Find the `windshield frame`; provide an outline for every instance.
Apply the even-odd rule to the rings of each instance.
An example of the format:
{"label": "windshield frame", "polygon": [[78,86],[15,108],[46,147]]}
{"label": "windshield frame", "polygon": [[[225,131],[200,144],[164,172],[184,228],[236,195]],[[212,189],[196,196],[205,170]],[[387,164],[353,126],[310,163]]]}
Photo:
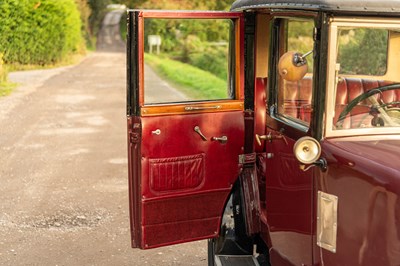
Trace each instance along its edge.
{"label": "windshield frame", "polygon": [[[360,28],[364,27],[373,28],[396,29],[400,29],[400,19],[394,19],[360,18],[337,17],[332,19],[329,29],[329,40],[328,55],[327,76],[326,111],[325,120],[325,136],[328,137],[351,136],[360,135],[376,135],[399,134],[400,127],[379,127],[363,128],[341,129],[333,129],[333,123],[335,114],[336,94],[336,70],[337,66],[336,66],[338,38],[338,31],[340,27],[353,27]],[[349,75],[339,75],[345,77],[368,78],[383,78],[384,76]],[[388,55],[388,60],[390,56]]]}

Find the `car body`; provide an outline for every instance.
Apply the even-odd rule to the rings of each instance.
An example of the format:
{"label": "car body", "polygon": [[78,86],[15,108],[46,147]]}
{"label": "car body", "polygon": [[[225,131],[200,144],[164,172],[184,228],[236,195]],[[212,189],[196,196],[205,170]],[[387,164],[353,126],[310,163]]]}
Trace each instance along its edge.
{"label": "car body", "polygon": [[[129,176],[132,246],[145,249],[209,238],[209,265],[325,265],[400,265],[400,1],[288,0],[237,0],[228,12],[129,10],[128,15],[128,90],[127,97]],[[162,38],[161,47],[170,38],[185,36],[185,41],[173,41],[194,49],[209,52],[226,46],[225,94],[182,98],[161,93],[164,81],[151,81],[152,68],[159,69],[153,55],[146,54],[147,28],[153,28]],[[219,32],[224,30],[227,40],[217,42],[211,37],[196,36],[188,29],[204,22],[203,28],[210,33],[217,27],[207,24],[218,20],[226,21],[229,26],[218,26]],[[172,37],[160,28],[174,27]],[[188,53],[188,61],[202,55]],[[206,48],[197,48],[197,43],[207,43]],[[163,24],[157,28],[155,20],[161,20]],[[194,20],[200,23],[183,25]],[[155,90],[155,98],[149,94]]]}

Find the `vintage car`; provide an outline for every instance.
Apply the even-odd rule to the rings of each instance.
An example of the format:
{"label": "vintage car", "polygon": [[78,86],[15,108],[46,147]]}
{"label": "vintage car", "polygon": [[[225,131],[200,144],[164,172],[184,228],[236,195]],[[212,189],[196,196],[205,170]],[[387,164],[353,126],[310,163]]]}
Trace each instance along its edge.
{"label": "vintage car", "polygon": [[[400,265],[400,0],[237,0],[228,12],[128,10],[127,72],[128,76],[127,107],[130,204],[132,247],[147,249],[208,238],[209,265]],[[186,93],[163,73],[176,64],[174,51],[180,49],[187,54],[187,62],[208,54],[212,56],[197,67],[207,67],[217,61],[214,50],[225,50],[222,64],[227,74],[221,75],[223,83],[211,95]],[[148,36],[158,36],[161,54],[148,53]],[[174,70],[179,78],[194,70],[189,66]],[[169,50],[166,69],[161,70],[159,60],[164,60],[162,52]],[[204,73],[203,80],[218,84]],[[197,43],[207,43],[202,49],[198,48]],[[191,91],[202,92],[197,86]],[[198,79],[192,86],[201,85]],[[228,38],[217,42],[223,35]],[[190,55],[190,49],[198,49]]]}

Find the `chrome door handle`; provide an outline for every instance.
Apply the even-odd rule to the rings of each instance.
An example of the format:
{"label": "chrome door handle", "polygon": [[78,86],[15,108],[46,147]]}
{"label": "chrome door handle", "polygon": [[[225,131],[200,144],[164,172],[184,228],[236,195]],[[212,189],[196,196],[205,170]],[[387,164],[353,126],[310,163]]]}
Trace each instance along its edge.
{"label": "chrome door handle", "polygon": [[195,132],[199,134],[203,141],[207,141],[207,137],[205,136],[204,135],[201,131],[199,126],[195,126],[194,129]]}
{"label": "chrome door handle", "polygon": [[222,136],[220,137],[212,137],[211,140],[215,141],[219,141],[220,143],[225,144],[228,140],[227,136]]}
{"label": "chrome door handle", "polygon": [[268,138],[268,136],[266,135],[261,135],[261,136],[257,134],[256,133],[255,137],[258,144],[260,146],[262,145],[261,140],[267,140]]}
{"label": "chrome door handle", "polygon": [[284,144],[288,145],[288,143],[285,136],[281,134],[277,135],[272,135],[271,131],[268,135],[260,135],[256,134],[255,137],[258,144],[259,146],[263,145],[261,144],[261,140],[267,140],[271,142],[272,140],[277,139],[281,139],[286,143]]}

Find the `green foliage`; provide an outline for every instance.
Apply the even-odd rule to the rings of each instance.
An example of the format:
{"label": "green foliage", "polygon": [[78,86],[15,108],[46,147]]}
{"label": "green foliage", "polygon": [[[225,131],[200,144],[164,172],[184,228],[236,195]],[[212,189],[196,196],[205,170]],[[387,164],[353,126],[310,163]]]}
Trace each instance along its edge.
{"label": "green foliage", "polygon": [[16,85],[17,84],[8,82],[7,69],[5,65],[3,63],[3,56],[0,52],[0,97],[4,96],[9,95],[16,86]]}
{"label": "green foliage", "polygon": [[91,14],[89,17],[90,32],[92,36],[97,36],[99,30],[101,25],[101,23],[107,11],[107,4],[111,4],[111,0],[88,0],[88,4],[91,9]]}
{"label": "green foliage", "polygon": [[3,0],[0,4],[0,37],[0,53],[4,53],[4,61],[8,64],[16,63],[23,64],[36,64],[40,65],[51,64],[58,62],[62,60],[72,53],[78,52],[84,49],[81,31],[81,20],[79,11],[74,0]]}
{"label": "green foliage", "polygon": [[163,77],[177,85],[184,90],[185,93],[193,98],[200,99],[220,99],[227,98],[227,82],[206,71],[200,69],[188,64],[162,57],[149,54],[145,54],[145,61]]}
{"label": "green foliage", "polygon": [[386,73],[387,63],[388,39],[388,30],[384,29],[378,29],[358,28],[356,29],[352,29],[340,30],[339,35],[339,46],[337,62],[341,64],[341,73],[346,74],[379,75],[383,75]]}
{"label": "green foliage", "polygon": [[5,66],[4,65],[3,59],[3,55],[4,54],[0,53],[0,83],[3,83],[7,82],[8,75],[6,74],[8,74]]}
{"label": "green foliage", "polygon": [[15,88],[17,84],[13,83],[5,82],[0,82],[0,97],[9,95]]}
{"label": "green foliage", "polygon": [[[81,1],[86,1],[89,6],[91,10],[91,13],[89,17],[89,30],[91,37],[97,36],[101,26],[102,21],[105,15],[108,11],[107,6],[111,4],[124,4],[128,8],[135,8],[137,9],[142,7],[142,4],[148,0],[78,0]],[[126,21],[126,16],[121,18],[122,21]],[[126,25],[122,29],[124,30]],[[124,40],[125,38],[124,34],[123,36]]]}
{"label": "green foliage", "polygon": [[[216,1],[202,0],[195,0],[197,1],[189,0],[87,0],[88,5],[90,6],[91,12],[89,19],[89,29],[91,37],[97,36],[103,19],[107,11],[107,5],[114,3],[117,4],[125,4],[129,8],[138,9],[142,8],[147,9],[165,9],[175,10],[180,9],[189,10],[193,9],[204,10],[229,10],[230,7],[234,0],[220,0]],[[172,40],[167,38],[165,44],[170,50],[176,43]],[[121,29],[124,30],[125,29],[125,25],[121,24]],[[125,40],[124,31],[122,35]],[[123,16],[122,20],[127,20]],[[78,0],[81,1],[85,0]]]}
{"label": "green foliage", "polygon": [[123,4],[127,6],[127,8],[137,8],[145,2],[147,1],[145,0],[114,0],[114,3]]}
{"label": "green foliage", "polygon": [[[287,20],[286,24],[287,32],[287,47],[288,45],[287,51],[294,51],[303,54],[313,50],[314,42],[313,38],[314,28],[314,22],[311,20],[303,21]],[[308,73],[313,73],[313,63],[314,65],[313,55],[309,55],[306,59],[308,63]]]}
{"label": "green foliage", "polygon": [[126,41],[127,35],[127,14],[125,13],[121,16],[120,25],[120,32],[122,40]]}
{"label": "green foliage", "polygon": [[148,0],[140,7],[151,9],[162,9],[179,10],[177,9],[186,10],[228,10],[234,1],[235,0],[219,0],[215,1],[205,0],[195,0],[197,1],[189,0]]}
{"label": "green foliage", "polygon": [[176,49],[176,44],[184,44],[189,36],[196,36],[201,42],[212,42],[227,41],[229,38],[229,29],[231,22],[228,20],[218,20],[196,19],[145,19],[145,41],[147,46],[147,39],[148,35],[160,35],[163,41],[162,50],[168,52]]}
{"label": "green foliage", "polygon": [[80,14],[82,27],[81,25],[81,30],[86,42],[86,46],[90,48],[94,47],[94,41],[90,31],[89,18],[91,14],[91,10],[88,4],[88,0],[75,0],[76,3]]}
{"label": "green foliage", "polygon": [[199,68],[207,71],[222,79],[223,80],[227,80],[228,74],[227,75],[228,69],[228,62],[227,57],[228,59],[227,47],[215,46],[208,46],[204,51],[193,53],[189,55],[189,64],[190,64]]}
{"label": "green foliage", "polygon": [[148,52],[149,46],[147,42],[149,35],[160,35],[162,42],[161,47],[161,51],[166,55],[172,59],[187,63],[212,73],[222,79],[227,81],[228,59],[228,52],[229,34],[232,23],[230,20],[216,20],[194,19],[145,19],[145,47]]}

